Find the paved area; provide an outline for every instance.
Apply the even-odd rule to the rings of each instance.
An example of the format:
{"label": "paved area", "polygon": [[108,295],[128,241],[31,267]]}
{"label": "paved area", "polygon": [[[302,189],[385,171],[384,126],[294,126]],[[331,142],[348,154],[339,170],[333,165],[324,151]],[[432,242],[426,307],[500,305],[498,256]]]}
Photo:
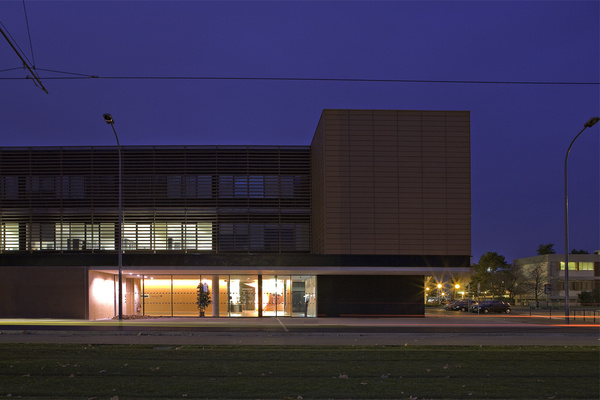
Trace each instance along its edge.
{"label": "paved area", "polygon": [[184,345],[424,345],[600,345],[600,321],[573,319],[566,325],[564,318],[518,313],[510,315],[479,315],[435,310],[428,310],[425,318],[183,318],[154,318],[122,321],[108,320],[103,321],[8,319],[0,320],[0,343],[63,343]]}

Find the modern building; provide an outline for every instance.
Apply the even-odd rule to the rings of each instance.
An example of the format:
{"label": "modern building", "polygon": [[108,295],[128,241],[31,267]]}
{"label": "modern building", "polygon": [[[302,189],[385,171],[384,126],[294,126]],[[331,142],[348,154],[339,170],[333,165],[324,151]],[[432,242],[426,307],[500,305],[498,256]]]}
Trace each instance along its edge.
{"label": "modern building", "polygon": [[[534,286],[536,277],[540,279],[541,285],[537,285],[539,292],[544,291],[540,299],[545,301],[556,302],[563,302],[565,298],[565,254],[547,254],[513,260],[513,265],[519,269],[526,285]],[[569,254],[569,300],[575,305],[580,293],[586,291],[590,292],[595,289],[600,289],[600,254]],[[535,287],[531,287],[529,291],[519,294],[517,301],[526,302],[533,300]]]}
{"label": "modern building", "polygon": [[[424,316],[424,275],[468,271],[470,256],[470,117],[467,111],[323,110],[311,146],[122,146],[122,236],[119,229],[119,166],[118,147],[50,147],[0,148],[0,317],[104,319],[118,315],[118,294],[122,293],[123,315],[174,316],[197,316],[196,289],[200,282],[209,289],[213,301],[205,315],[219,317],[416,316]],[[118,258],[120,238],[122,242],[122,287],[118,286]]]}

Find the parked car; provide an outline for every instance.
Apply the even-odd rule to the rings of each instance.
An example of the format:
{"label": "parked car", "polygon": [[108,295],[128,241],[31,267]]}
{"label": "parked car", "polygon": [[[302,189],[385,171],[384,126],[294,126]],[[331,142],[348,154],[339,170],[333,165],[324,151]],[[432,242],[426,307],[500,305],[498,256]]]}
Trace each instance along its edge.
{"label": "parked car", "polygon": [[445,310],[452,310],[454,305],[457,301],[448,301],[441,307]]}
{"label": "parked car", "polygon": [[480,312],[478,313],[483,313],[496,312],[501,313],[503,312],[507,314],[511,312],[511,307],[509,303],[501,300],[486,300],[472,306],[471,307],[470,311],[475,313]]}
{"label": "parked car", "polygon": [[461,300],[454,302],[451,307],[451,310],[456,311],[468,311],[469,303],[473,304],[471,301],[467,300]]}

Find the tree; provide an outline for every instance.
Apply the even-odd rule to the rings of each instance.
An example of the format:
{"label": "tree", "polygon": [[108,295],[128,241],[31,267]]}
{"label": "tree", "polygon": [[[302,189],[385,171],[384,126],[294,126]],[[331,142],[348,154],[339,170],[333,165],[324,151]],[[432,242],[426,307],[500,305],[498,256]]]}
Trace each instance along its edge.
{"label": "tree", "polygon": [[207,286],[201,282],[197,287],[197,298],[196,302],[199,312],[200,316],[203,317],[205,310],[212,302],[210,296],[210,292]]}
{"label": "tree", "polygon": [[538,246],[537,253],[538,255],[555,254],[554,245],[553,243],[550,243],[546,244],[541,244]]}
{"label": "tree", "polygon": [[521,285],[525,292],[533,295],[536,303],[536,308],[539,308],[539,296],[544,294],[545,286],[548,280],[548,268],[546,263],[540,262],[527,267],[523,272],[524,281]]}
{"label": "tree", "polygon": [[579,250],[573,249],[571,252],[571,254],[591,254],[587,251],[583,250]]}
{"label": "tree", "polygon": [[505,257],[495,252],[487,252],[481,256],[478,263],[473,266],[474,273],[471,278],[471,290],[476,290],[477,285],[480,284],[480,292],[489,291],[495,297],[500,297],[506,293],[507,287],[512,280],[511,274],[513,270],[506,261]]}
{"label": "tree", "polygon": [[586,291],[579,293],[578,298],[580,304],[583,305],[596,305],[600,304],[600,289],[594,289],[590,292]]}
{"label": "tree", "polygon": [[523,289],[520,285],[523,279],[521,270],[519,268],[512,265],[508,265],[506,269],[502,270],[501,274],[503,279],[502,280],[503,286],[508,293],[510,299],[515,299],[516,295],[522,293]]}

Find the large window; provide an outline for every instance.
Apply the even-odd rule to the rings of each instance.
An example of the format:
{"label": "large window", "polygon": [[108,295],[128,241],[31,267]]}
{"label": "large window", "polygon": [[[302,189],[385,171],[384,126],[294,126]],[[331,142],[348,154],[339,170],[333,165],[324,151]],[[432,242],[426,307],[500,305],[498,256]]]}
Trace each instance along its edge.
{"label": "large window", "polygon": [[200,250],[209,251],[213,249],[212,242],[212,223],[208,222],[189,223],[177,222],[159,222],[155,223],[125,223],[123,233],[124,250]]}
{"label": "large window", "polygon": [[83,199],[85,196],[85,182],[83,176],[63,176],[61,177],[57,177],[57,190],[56,197],[64,199]]}
{"label": "large window", "polygon": [[0,250],[4,251],[5,250],[19,250],[19,223],[2,223],[0,226]]}
{"label": "large window", "polygon": [[56,232],[57,250],[115,250],[115,231],[114,224],[107,223],[100,224],[72,223],[65,222],[61,224],[56,224]]}
{"label": "large window", "polygon": [[[211,316],[215,313],[222,317],[244,317],[273,316],[316,317],[316,276],[264,275],[248,275],[152,275],[138,276],[125,277],[128,279],[142,279],[142,314],[156,316],[198,316],[198,310],[196,303],[196,288],[200,282],[210,290],[212,303],[205,311],[205,316]],[[261,286],[263,293],[258,293]]]}
{"label": "large window", "polygon": [[[572,271],[593,271],[594,269],[594,263],[592,262],[569,262],[569,270]],[[560,262],[560,271],[564,271],[565,267],[565,263],[564,262]]]}
{"label": "large window", "polygon": [[221,223],[219,226],[219,250],[224,251],[259,251],[282,252],[302,252],[309,251],[309,228],[308,224],[296,223]]}
{"label": "large window", "polygon": [[29,195],[39,197],[63,199],[83,199],[85,196],[85,178],[82,176],[34,176],[26,177],[26,189]]}
{"label": "large window", "polygon": [[172,176],[167,176],[166,180],[167,184],[167,198],[212,198],[212,176],[208,175],[174,175]]}
{"label": "large window", "polygon": [[219,175],[219,197],[224,198],[294,198],[297,188],[301,183],[300,176],[290,175]]}
{"label": "large window", "polygon": [[4,199],[16,199],[19,197],[18,188],[18,184],[19,180],[18,176],[3,176],[0,180],[0,196]]}

